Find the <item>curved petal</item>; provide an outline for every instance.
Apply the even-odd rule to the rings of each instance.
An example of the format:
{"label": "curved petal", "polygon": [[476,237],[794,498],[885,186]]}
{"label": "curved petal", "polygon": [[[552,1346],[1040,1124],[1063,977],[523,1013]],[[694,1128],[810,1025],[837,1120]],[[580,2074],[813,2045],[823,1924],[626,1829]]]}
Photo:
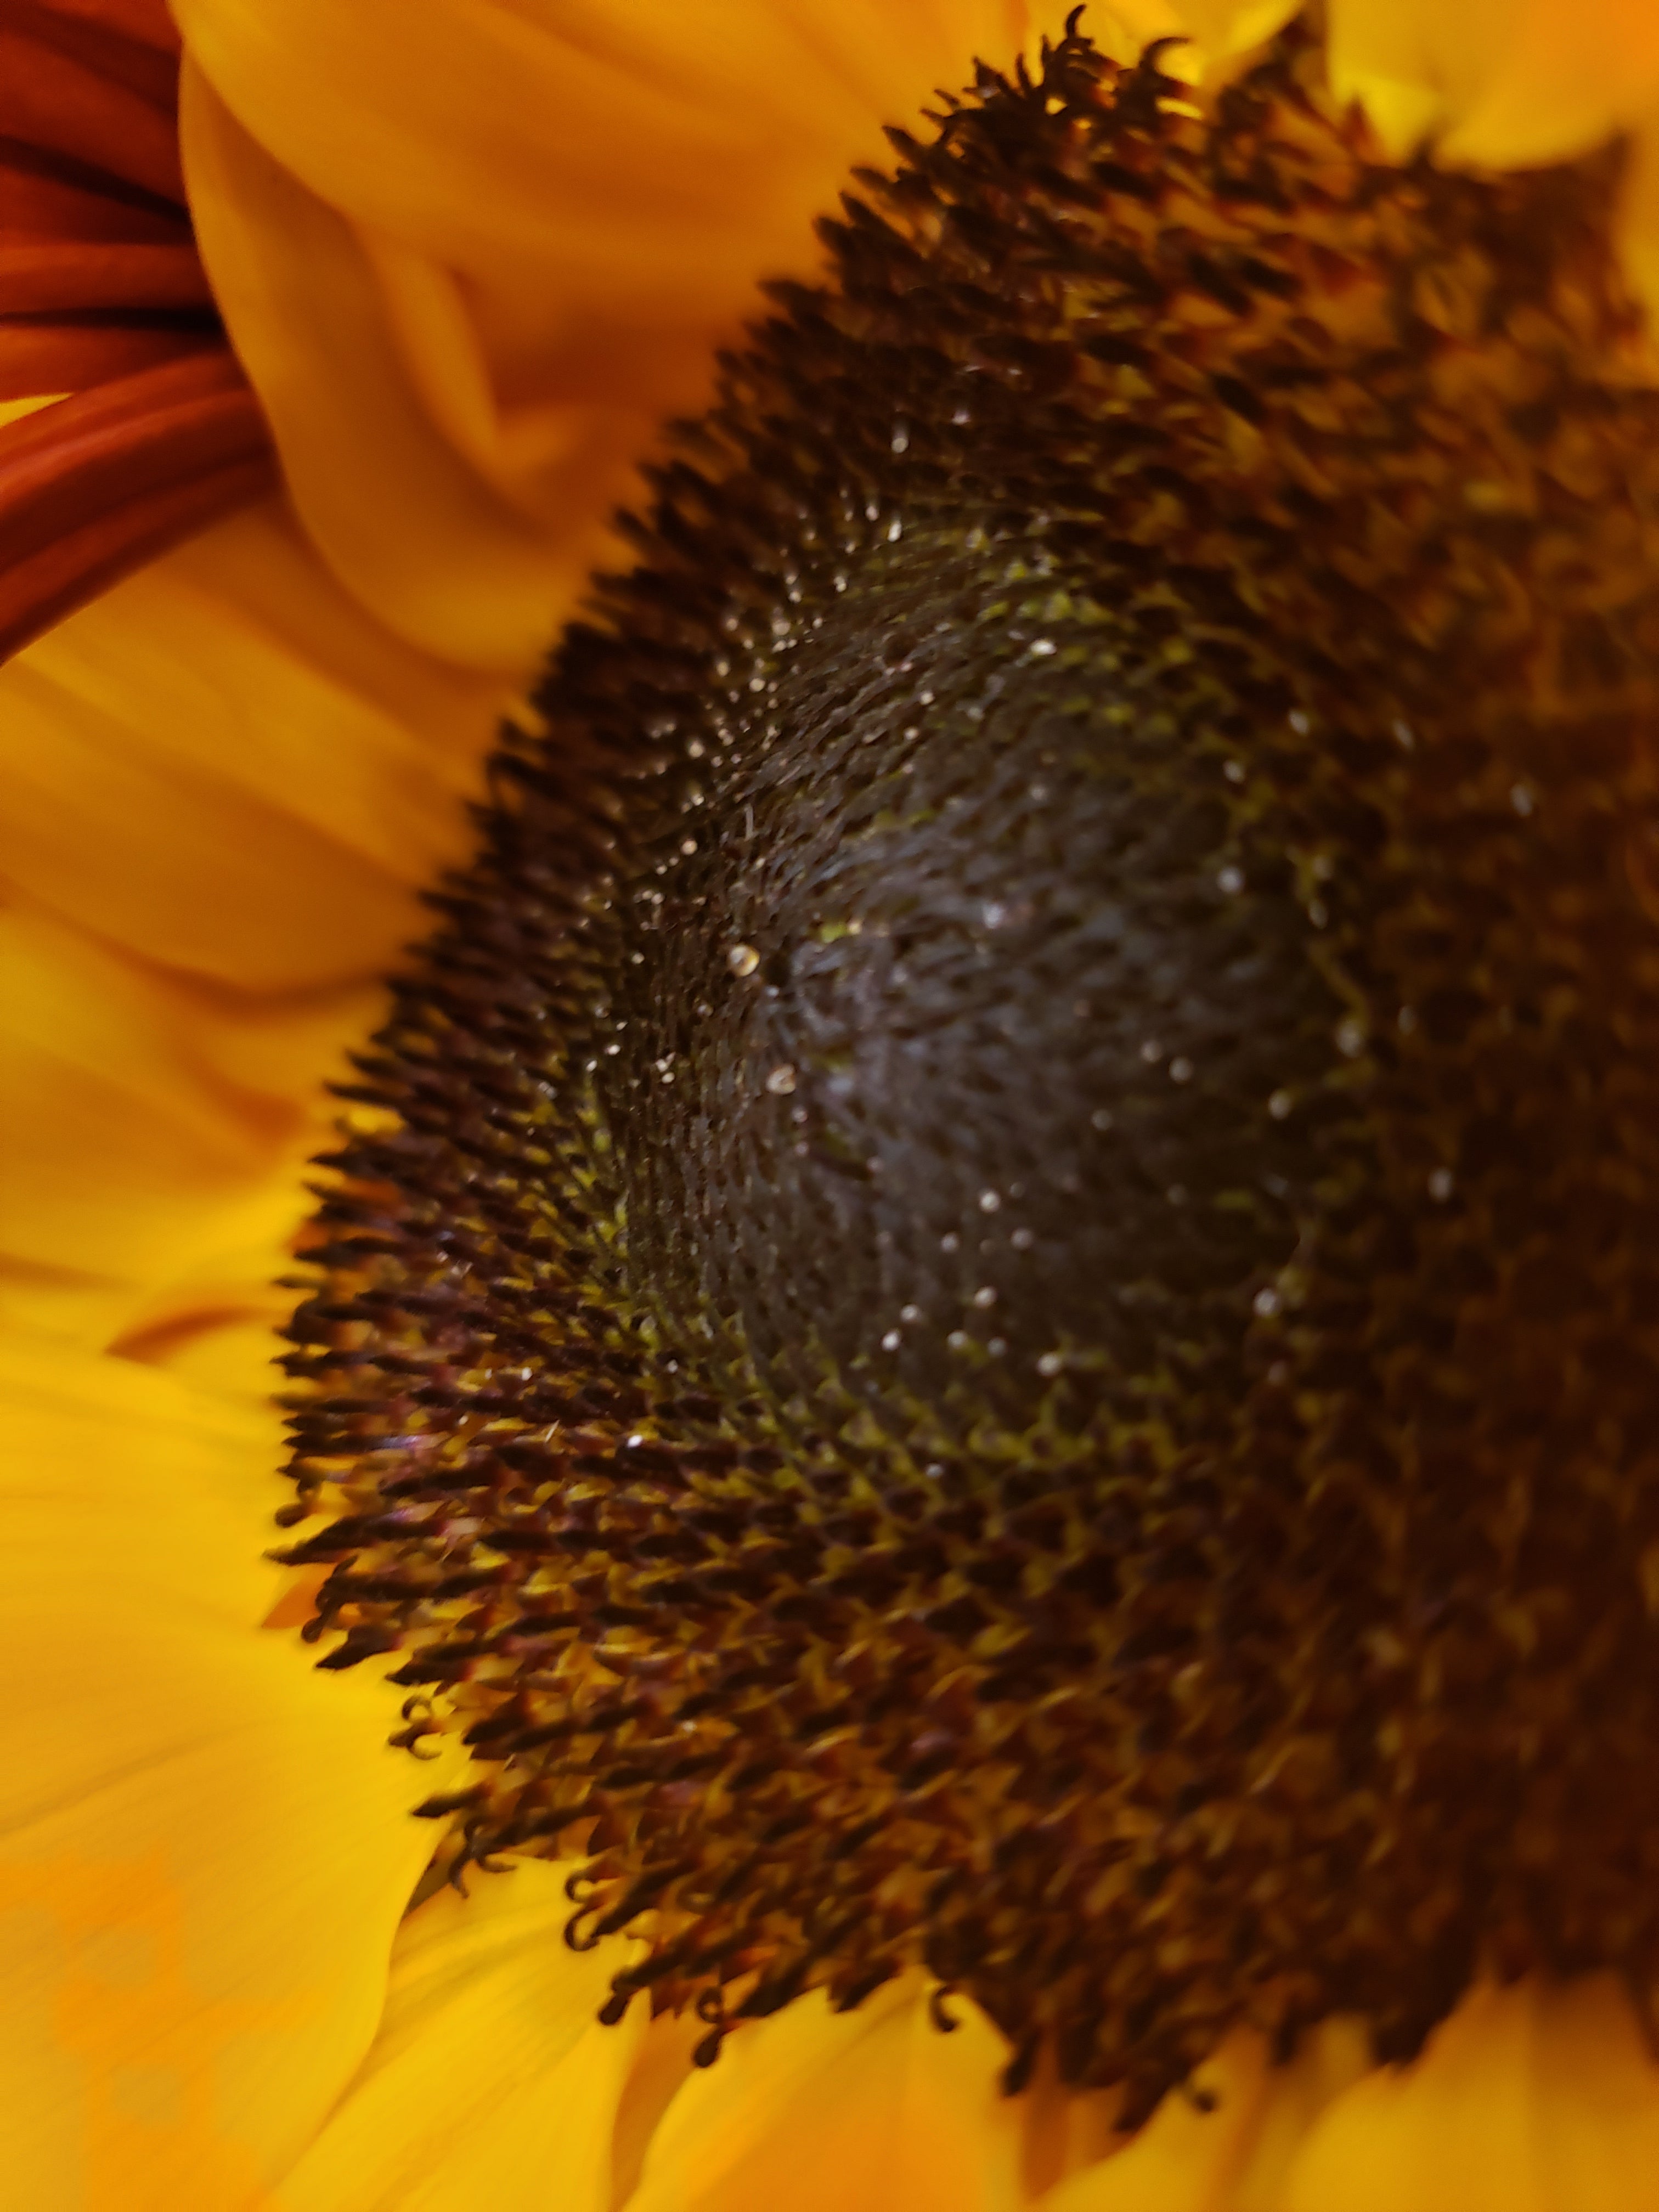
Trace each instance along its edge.
{"label": "curved petal", "polygon": [[[1283,2212],[1284,2179],[1315,2121],[1333,2099],[1370,2070],[1365,2037],[1355,2023],[1334,2020],[1307,2037],[1290,2064],[1270,2066],[1260,2039],[1245,2033],[1235,2035],[1183,2089],[1170,2094],[1136,2136],[1105,2146],[1105,2154],[1040,2197],[1041,2212]],[[1338,2196],[1325,2212],[1348,2212],[1346,2197]]]}
{"label": "curved petal", "polygon": [[0,675],[0,839],[10,881],[70,922],[151,963],[251,992],[286,994],[362,981],[382,973],[418,923],[415,892],[465,848],[463,808],[501,700],[500,690],[398,642],[367,619],[331,583],[280,504],[270,502],[230,520],[131,578],[27,649]]}
{"label": "curved petal", "polygon": [[1236,2186],[1246,2168],[1272,2094],[1272,2076],[1259,2038],[1240,2033],[1196,2073],[1189,2088],[1167,2095],[1144,2128],[1121,2148],[1070,2179],[1042,2198],[1043,2212],[1234,2212]]}
{"label": "curved petal", "polygon": [[385,2015],[373,2046],[340,2104],[278,2191],[282,2212],[607,2212],[612,2199],[612,2140],[619,2107],[646,2028],[642,2005],[616,2028],[597,2023],[612,1973],[636,1951],[624,1940],[579,1957],[562,1940],[573,1909],[563,1892],[570,1865],[526,1860],[501,1875],[473,1874],[466,1899],[444,1888],[407,1918],[394,1946]]}
{"label": "curved petal", "polygon": [[1641,0],[1589,0],[1569,8],[1558,0],[1463,0],[1450,8],[1439,0],[1332,0],[1328,33],[1330,77],[1339,97],[1361,100],[1391,150],[1403,155],[1430,130],[1437,133],[1437,150],[1451,160],[1502,167],[1554,161],[1581,154],[1636,120],[1659,99],[1659,13]]}
{"label": "curved petal", "polygon": [[[409,641],[477,666],[525,673],[545,648],[592,563],[611,499],[579,478],[592,461],[584,417],[605,410],[571,410],[569,436],[552,440],[555,456],[577,472],[560,482],[562,528],[526,514],[472,467],[433,420],[393,341],[362,236],[262,149],[191,67],[185,68],[183,112],[203,247],[241,354],[276,427],[287,480],[308,532],[346,587]],[[642,441],[649,422],[628,415],[609,424],[601,466],[614,470]],[[454,360],[422,360],[422,380],[429,386],[454,374]]]}
{"label": "curved petal", "polygon": [[375,994],[351,993],[276,1007],[217,1006],[173,977],[148,970],[46,917],[19,908],[0,915],[0,991],[7,1073],[0,1094],[0,1218],[15,1297],[26,1299],[31,1284],[92,1291],[95,1310],[76,1330],[129,1328],[159,1317],[149,1301],[171,1282],[217,1279],[232,1255],[252,1254],[256,1273],[238,1277],[246,1293],[276,1273],[302,1204],[303,1164],[325,1127],[315,1086],[378,1006]]}
{"label": "curved petal", "polygon": [[644,0],[625,9],[574,0],[436,0],[421,9],[188,0],[183,128],[186,165],[204,258],[240,355],[265,404],[302,521],[337,574],[397,633],[477,666],[523,672],[568,613],[588,568],[614,550],[606,526],[663,415],[694,407],[706,391],[714,349],[758,303],[757,280],[816,265],[812,225],[856,162],[882,158],[884,122],[912,120],[934,86],[967,82],[978,53],[1010,63],[1032,32],[1020,0],[805,9],[741,0],[693,7]]}
{"label": "curved petal", "polygon": [[1283,2212],[1394,2212],[1408,2204],[1414,2212],[1648,2212],[1659,2204],[1659,2069],[1626,1998],[1608,1977],[1551,1987],[1533,1979],[1502,1991],[1488,1986],[1473,1992],[1410,2068],[1372,2072],[1330,2105],[1290,2167]]}
{"label": "curved petal", "polygon": [[0,1095],[0,1304],[63,1322],[92,1342],[167,1320],[191,1286],[205,1309],[260,1302],[302,1208],[302,1164],[325,1137],[330,1115],[319,1085],[374,1022],[380,977],[421,927],[417,893],[465,844],[465,809],[501,699],[499,686],[417,653],[370,621],[326,575],[283,507],[273,501],[226,523],[120,585],[0,670],[0,845],[11,895],[0,922],[0,1031],[7,1073]]}
{"label": "curved petal", "polygon": [[384,1743],[396,1706],[384,1683],[319,1677],[291,1640],[252,1632],[249,1618],[270,1589],[270,1571],[257,1562],[263,1429],[141,1369],[23,1340],[0,1346],[0,1384],[11,1407],[3,1485],[9,1537],[0,1565],[0,1639],[8,1680],[27,1689],[8,1700],[0,1761],[0,2107],[7,2113],[7,2193],[35,2212],[241,2212],[314,2129],[361,2057],[375,2026],[393,1928],[432,1840],[406,1808],[429,1778]]}
{"label": "curved petal", "polygon": [[952,1999],[957,2032],[942,2034],[933,2021],[927,1983],[917,1974],[887,1985],[851,2014],[833,2014],[821,1993],[799,1999],[773,2018],[732,2034],[714,2065],[690,2077],[672,2100],[647,2152],[641,2183],[627,2202],[630,2212],[1010,2212],[1023,2202],[1021,2108],[999,2089],[1008,2047],[975,2008]]}

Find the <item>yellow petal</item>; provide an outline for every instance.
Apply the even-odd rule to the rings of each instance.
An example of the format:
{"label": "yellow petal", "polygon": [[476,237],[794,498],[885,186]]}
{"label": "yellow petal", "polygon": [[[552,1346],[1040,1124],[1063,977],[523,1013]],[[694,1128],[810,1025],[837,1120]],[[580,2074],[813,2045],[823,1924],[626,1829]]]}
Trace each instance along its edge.
{"label": "yellow petal", "polygon": [[1372,2070],[1369,2034],[1358,2020],[1334,2017],[1303,2036],[1292,2060],[1270,2070],[1249,2154],[1226,2198],[1226,2212],[1283,2212],[1287,2177],[1315,2123],[1333,2101]]}
{"label": "yellow petal", "polygon": [[357,992],[296,1007],[225,1007],[166,974],[145,969],[46,917],[21,908],[0,915],[0,1035],[4,1040],[5,1082],[0,1087],[0,1238],[15,1268],[9,1294],[27,1301],[33,1284],[77,1285],[97,1294],[98,1326],[114,1332],[156,1317],[155,1300],[169,1283],[214,1281],[223,1257],[264,1246],[259,1273],[268,1279],[298,1212],[302,1165],[322,1127],[314,1085],[379,1000]]}
{"label": "yellow petal", "polygon": [[189,53],[182,115],[185,166],[203,252],[236,347],[266,406],[302,521],[337,575],[399,635],[477,667],[524,672],[568,613],[594,562],[613,551],[607,525],[663,415],[694,408],[707,390],[714,350],[757,305],[758,279],[817,265],[812,227],[856,162],[884,157],[883,123],[914,121],[935,86],[965,83],[980,53],[1006,65],[1064,9],[987,0],[946,7],[850,0],[809,7],[654,0],[626,10],[573,0],[436,0],[412,12],[378,0],[345,9],[305,0],[191,0],[179,10]]}
{"label": "yellow petal", "polygon": [[156,963],[248,991],[287,994],[365,981],[384,969],[419,922],[414,892],[465,849],[463,810],[500,703],[499,690],[398,642],[353,609],[274,501],[223,524],[128,580],[35,643],[0,674],[0,829],[12,882],[76,925]]}
{"label": "yellow petal", "polygon": [[878,1991],[854,2013],[834,2015],[819,1993],[802,1998],[768,2021],[737,2030],[711,2068],[691,2075],[674,2097],[647,2151],[643,2176],[627,2212],[998,2212],[1020,2204],[1020,2106],[999,2092],[1007,2045],[973,2006],[951,1999],[957,2031],[943,2035],[933,2024],[922,1978],[911,1975]]}
{"label": "yellow petal", "polygon": [[1236,2188],[1245,2170],[1271,2095],[1272,2076],[1259,2037],[1241,2033],[1231,2039],[1194,2076],[1190,2087],[1166,2096],[1146,2125],[1122,2148],[1060,2185],[1042,2198],[1042,2212],[1231,2212]]}
{"label": "yellow petal", "polygon": [[143,1370],[22,1342],[7,1346],[0,1383],[20,1412],[0,1473],[9,1534],[0,1561],[0,1662],[10,1689],[0,1727],[0,2107],[6,2114],[6,2196],[40,2212],[242,2212],[318,2126],[373,2034],[394,1925],[432,1838],[405,1811],[427,1774],[383,1743],[396,1706],[384,1683],[319,1677],[299,1647],[246,1625],[268,1571],[248,1559],[261,1534],[260,1454],[243,1422]]}
{"label": "yellow petal", "polygon": [[302,1206],[301,1166],[325,1138],[329,1117],[319,1085],[374,1024],[381,975],[423,924],[416,893],[465,847],[465,807],[499,702],[498,688],[411,650],[371,622],[327,576],[278,504],[229,521],[128,580],[39,641],[0,675],[0,831],[16,897],[0,925],[0,1304],[98,1341],[163,1325],[186,1310],[260,1307]]}
{"label": "yellow petal", "polygon": [[1331,0],[1328,37],[1330,77],[1339,98],[1360,100],[1393,152],[1401,155],[1431,130],[1443,158],[1502,167],[1558,161],[1582,153],[1638,118],[1659,96],[1659,12],[1645,0],[1586,0],[1570,7],[1557,0]]}
{"label": "yellow petal", "polygon": [[1086,10],[1081,27],[1103,52],[1121,64],[1132,64],[1154,41],[1176,41],[1159,59],[1165,74],[1194,84],[1212,83],[1231,75],[1297,13],[1299,0],[1111,0],[1104,6],[1096,3]]}
{"label": "yellow petal", "polygon": [[87,1574],[129,1584],[135,1599],[149,1595],[158,1609],[204,1612],[227,1625],[257,1626],[270,1607],[280,1571],[262,1555],[276,1537],[269,1517],[286,1495],[272,1473],[280,1458],[280,1427],[274,1408],[228,1406],[126,1360],[92,1356],[48,1340],[9,1332],[0,1335],[0,1395],[6,1407],[3,1483],[9,1555],[23,1547],[36,1560],[60,1562],[53,1585],[70,1606]]}
{"label": "yellow petal", "polygon": [[[526,673],[545,649],[585,574],[603,506],[574,483],[563,487],[590,527],[573,534],[539,526],[481,477],[431,419],[395,347],[362,240],[339,215],[283,169],[244,131],[195,71],[186,70],[182,112],[198,234],[220,302],[277,434],[287,479],[310,534],[345,586],[404,637],[429,651],[511,673]],[[635,421],[623,434],[636,444],[646,427]]]}
{"label": "yellow petal", "polygon": [[466,1899],[443,1889],[410,1916],[397,1936],[384,2019],[373,2046],[343,2100],[278,2191],[282,2212],[606,2212],[611,2201],[612,2139],[617,2114],[646,2025],[642,2003],[617,2028],[596,2022],[613,1973],[635,1954],[636,1946],[615,1942],[579,1956],[562,1939],[573,1910],[563,1892],[569,1865],[529,1861],[498,1875],[473,1871]]}
{"label": "yellow petal", "polygon": [[0,428],[23,418],[68,395],[64,393],[51,393],[0,400]]}
{"label": "yellow petal", "polygon": [[1420,2061],[1404,2069],[1374,2072],[1336,2100],[1316,2125],[1290,2170],[1284,2212],[1397,2212],[1405,2205],[1415,2212],[1648,2212],[1659,2204],[1659,2074],[1627,2003],[1607,1978],[1553,1989],[1532,1980],[1507,1990],[1478,1988],[1433,2037]]}

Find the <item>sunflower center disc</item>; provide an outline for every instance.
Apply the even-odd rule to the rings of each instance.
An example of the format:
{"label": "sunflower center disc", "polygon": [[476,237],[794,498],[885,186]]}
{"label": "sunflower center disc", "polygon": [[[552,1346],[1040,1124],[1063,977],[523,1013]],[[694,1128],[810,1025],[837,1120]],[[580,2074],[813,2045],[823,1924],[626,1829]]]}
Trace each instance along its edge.
{"label": "sunflower center disc", "polygon": [[1292,1255],[1319,1171],[1308,1134],[1340,1113],[1349,1066],[1337,1042],[1345,1007],[1321,972],[1319,938],[1285,858],[1289,817],[1225,748],[1221,728],[1284,714],[1148,658],[1133,626],[1091,600],[1053,549],[997,537],[971,516],[845,556],[844,590],[748,633],[734,720],[669,794],[625,904],[596,1091],[619,1165],[629,1286],[669,1333],[703,1310],[729,1322],[781,1402],[837,1386],[911,1440],[963,1441],[994,1421],[1022,1455],[1034,1423],[1075,1433],[1111,1403],[1124,1418],[1210,1387],[1237,1394],[1250,1305]]}
{"label": "sunflower center disc", "polygon": [[843,2006],[918,1962],[979,2002],[1010,2036],[1015,2086],[1046,2043],[1068,2081],[1124,2083],[1132,2118],[1246,2021],[1281,2039],[1337,2009],[1363,2014],[1382,2057],[1411,2053],[1477,1972],[1659,1970],[1659,811],[1658,409],[1607,246],[1608,164],[1483,180],[1380,166],[1316,85],[1315,49],[1294,31],[1203,120],[1149,64],[1121,75],[1071,36],[1032,85],[990,77],[835,227],[829,288],[788,290],[659,475],[635,574],[605,583],[499,757],[483,839],[362,1071],[295,1325],[297,1560],[332,1565],[309,1632],[341,1632],[324,1665],[398,1651],[409,1729],[464,1735],[477,1783],[422,1809],[458,1824],[459,1865],[504,1850],[586,1855],[573,1942],[635,1925],[650,1944],[611,2001],[699,2007],[709,2039],[818,1985]]}

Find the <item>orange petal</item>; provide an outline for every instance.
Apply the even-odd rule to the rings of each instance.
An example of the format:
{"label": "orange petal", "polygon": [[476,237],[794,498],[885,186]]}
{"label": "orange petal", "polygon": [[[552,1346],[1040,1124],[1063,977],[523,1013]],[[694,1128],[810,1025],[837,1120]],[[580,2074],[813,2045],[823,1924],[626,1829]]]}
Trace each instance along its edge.
{"label": "orange petal", "polygon": [[[276,472],[263,416],[240,371],[223,346],[213,345],[100,384],[12,426],[0,441],[0,659],[139,562],[270,489]],[[72,283],[84,298],[91,280],[73,254],[56,246],[0,248],[0,281],[30,306],[43,288]],[[165,261],[169,282],[204,283],[193,249],[150,246],[82,248],[81,259],[102,257],[125,305],[139,278],[131,264],[137,256]],[[33,252],[39,264],[30,286],[19,285],[18,256]]]}

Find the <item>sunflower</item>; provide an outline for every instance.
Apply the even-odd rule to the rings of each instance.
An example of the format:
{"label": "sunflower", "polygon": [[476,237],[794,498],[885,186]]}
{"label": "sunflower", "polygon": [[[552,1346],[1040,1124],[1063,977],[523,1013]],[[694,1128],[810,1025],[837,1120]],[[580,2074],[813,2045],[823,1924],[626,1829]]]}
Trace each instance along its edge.
{"label": "sunflower", "polygon": [[187,0],[40,0],[5,13],[0,332],[0,736],[7,766],[3,1321],[12,1739],[0,1857],[8,2174],[28,2207],[732,2212],[771,2204],[1101,2212],[1629,2212],[1659,2192],[1654,1504],[1655,534],[1659,506],[1659,21],[1632,0],[1492,8],[1138,0],[1066,22],[1012,4],[627,9]]}

